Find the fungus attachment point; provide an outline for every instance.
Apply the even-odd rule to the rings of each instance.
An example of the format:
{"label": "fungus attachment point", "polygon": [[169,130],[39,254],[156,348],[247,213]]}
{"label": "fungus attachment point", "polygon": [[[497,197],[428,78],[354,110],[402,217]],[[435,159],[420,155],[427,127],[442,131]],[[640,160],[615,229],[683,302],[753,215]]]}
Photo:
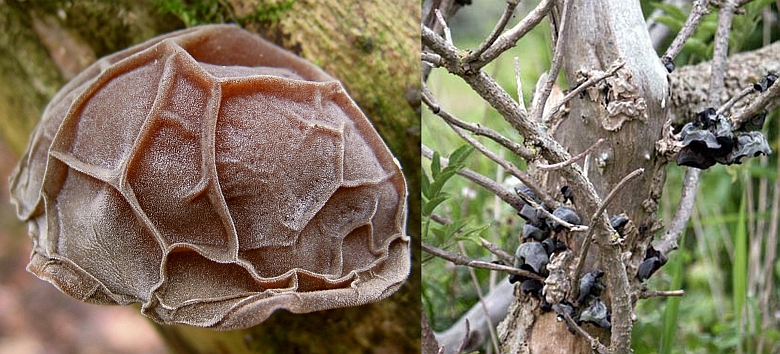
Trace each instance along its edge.
{"label": "fungus attachment point", "polygon": [[367,119],[338,82],[316,66],[244,30],[228,25],[209,25],[166,34],[99,60],[67,84],[50,102],[10,183],[19,218],[27,221],[34,248],[28,270],[79,300],[101,304],[141,303],[143,313],[160,323],[227,329],[247,328],[263,321],[279,308],[298,313],[365,304],[388,297],[406,280],[410,267],[410,239],[405,235],[407,191],[400,167]]}

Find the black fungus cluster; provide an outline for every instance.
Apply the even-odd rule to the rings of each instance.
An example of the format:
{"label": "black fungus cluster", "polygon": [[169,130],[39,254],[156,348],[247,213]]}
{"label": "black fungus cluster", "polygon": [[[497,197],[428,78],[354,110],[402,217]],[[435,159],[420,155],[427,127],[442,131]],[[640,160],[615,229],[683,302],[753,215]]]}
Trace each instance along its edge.
{"label": "black fungus cluster", "polygon": [[[516,258],[515,267],[545,277],[549,276],[547,266],[553,253],[567,249],[566,245],[554,236],[566,228],[548,216],[544,212],[529,204],[525,204],[517,214],[526,221],[523,227],[523,241],[517,249],[515,254]],[[522,292],[540,299],[540,308],[544,311],[554,310],[558,313],[559,319],[563,321],[562,312],[568,313],[578,323],[589,322],[606,329],[611,328],[609,311],[599,296],[605,287],[600,279],[604,275],[600,270],[584,274],[579,284],[579,298],[576,306],[565,301],[555,304],[548,304],[542,294],[543,282],[514,274],[508,278],[511,283],[521,282],[520,288]],[[532,200],[556,217],[571,224],[578,225],[582,222],[574,209],[568,206],[561,206],[553,210],[544,204],[530,188],[521,185],[514,189],[521,197]],[[565,186],[561,190],[564,202],[571,201],[573,197],[570,188]],[[616,220],[620,225],[612,224],[622,229],[626,221]]]}
{"label": "black fungus cluster", "polygon": [[641,282],[645,280],[650,278],[650,276],[662,266],[666,263],[667,259],[662,253],[656,250],[651,246],[647,250],[643,262],[639,265],[636,277]]}
{"label": "black fungus cluster", "polygon": [[[522,269],[544,277],[548,275],[547,265],[553,253],[566,249],[566,245],[551,234],[563,231],[563,226],[546,216],[544,212],[530,204],[526,203],[517,214],[525,221],[522,233],[522,242],[515,252],[515,268]],[[568,207],[560,207],[552,211],[546,206],[542,202],[530,188],[522,185],[515,188],[516,193],[523,198],[532,200],[549,212],[567,222],[574,224],[580,224],[580,219],[574,210]],[[541,298],[541,291],[544,284],[541,281],[514,274],[509,277],[510,283],[521,282],[521,290],[525,293]],[[565,198],[567,194],[562,191]]]}
{"label": "black fungus cluster", "polygon": [[578,323],[589,322],[599,327],[607,329],[611,328],[610,317],[610,312],[600,297],[602,292],[606,288],[601,279],[604,274],[602,270],[594,270],[582,276],[579,282],[579,290],[577,304],[581,309],[578,318]]}
{"label": "black fungus cluster", "polygon": [[[608,330],[611,329],[611,312],[601,298],[601,294],[606,287],[601,280],[604,275],[603,271],[597,269],[583,275],[579,282],[579,295],[576,305],[565,301],[550,307],[556,311],[558,321],[564,321],[564,313],[569,315],[577,324],[590,323],[594,325]],[[567,324],[568,330],[574,334],[574,329]]]}
{"label": "black fungus cluster", "polygon": [[766,155],[770,154],[771,150],[763,134],[759,131],[762,127],[766,116],[765,112],[753,117],[735,129],[729,119],[711,107],[698,113],[695,121],[687,124],[681,129],[680,137],[683,148],[677,153],[677,165],[707,169],[717,163],[726,165],[739,164],[744,157],[754,157],[762,154]]}

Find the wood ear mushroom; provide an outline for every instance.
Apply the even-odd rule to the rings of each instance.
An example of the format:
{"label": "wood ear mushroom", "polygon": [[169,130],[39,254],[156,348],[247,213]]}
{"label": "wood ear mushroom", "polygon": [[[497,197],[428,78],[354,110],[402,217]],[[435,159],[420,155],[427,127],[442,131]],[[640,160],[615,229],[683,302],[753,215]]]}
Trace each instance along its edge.
{"label": "wood ear mushroom", "polygon": [[21,219],[27,221],[34,248],[28,270],[78,300],[101,304],[142,303],[142,312],[157,322],[223,329],[247,328],[259,324],[279,308],[298,313],[365,304],[388,297],[406,280],[410,267],[410,241],[406,234],[406,185],[400,167],[367,118],[346,93],[341,84],[314,65],[242,29],[227,25],[208,25],[166,34],[97,61],[65,86],[50,102],[11,181],[12,198]]}

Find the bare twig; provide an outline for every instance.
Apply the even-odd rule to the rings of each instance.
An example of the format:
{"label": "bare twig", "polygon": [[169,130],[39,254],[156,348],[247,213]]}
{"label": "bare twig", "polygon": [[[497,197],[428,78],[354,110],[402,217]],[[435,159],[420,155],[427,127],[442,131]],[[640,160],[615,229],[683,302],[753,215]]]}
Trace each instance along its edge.
{"label": "bare twig", "polygon": [[507,50],[515,46],[518,40],[524,36],[528,32],[539,24],[544,17],[548,14],[554,2],[553,0],[542,0],[527,16],[512,28],[501,35],[480,57],[477,61],[470,63],[471,68],[480,68],[493,60]]}
{"label": "bare twig", "polygon": [[733,105],[755,91],[752,85],[744,89],[730,99],[724,104],[715,112],[718,114],[723,114],[729,110]]}
{"label": "bare twig", "polygon": [[518,0],[508,0],[501,17],[492,31],[485,40],[477,48],[464,58],[464,62],[468,63],[478,59],[496,40],[504,29],[511,18],[512,18],[514,11],[518,4]]}
{"label": "bare twig", "polygon": [[[475,272],[474,268],[469,267],[468,269],[470,277],[477,293],[480,303],[485,313],[489,313],[488,307],[485,301],[481,286]],[[488,316],[487,318],[489,331],[494,350],[499,353],[498,339],[495,331],[495,327],[492,322],[492,319]],[[466,253],[465,247],[463,246],[463,242],[458,242],[458,246],[461,253],[464,257],[468,257]]]}
{"label": "bare twig", "polygon": [[645,299],[655,297],[680,297],[684,296],[684,290],[672,290],[668,291],[652,290],[645,290],[637,293],[636,296],[639,299]]}
{"label": "bare twig", "polygon": [[[727,58],[729,35],[735,4],[730,0],[724,0],[718,14],[718,25],[716,33],[714,50],[711,71],[712,75],[709,87],[708,98],[709,105],[713,107],[719,105],[719,94],[723,86],[724,74]],[[654,248],[664,255],[678,247],[677,243],[689,219],[694,203],[700,170],[693,168],[688,168],[685,175],[681,199],[672,221],[666,232],[661,238],[661,240]]]}
{"label": "bare twig", "polygon": [[[598,218],[603,217],[602,215],[611,201],[612,201],[614,197],[628,182],[644,173],[644,169],[640,168],[633,171],[627,175],[617,183],[604,200],[595,213],[591,217],[591,225],[594,225]],[[579,277],[585,262],[590,244],[594,233],[595,228],[591,228],[585,238],[582,245],[577,263],[572,279],[574,279],[575,284],[579,281]]]}
{"label": "bare twig", "polygon": [[662,236],[659,243],[653,247],[665,256],[672,250],[677,249],[678,245],[677,243],[683,232],[690,218],[692,209],[693,209],[695,200],[699,177],[701,170],[694,168],[687,168],[685,175],[681,194],[681,198],[674,216],[668,227],[666,232]]}
{"label": "bare twig", "polygon": [[[532,120],[537,121],[542,121],[542,119],[546,102],[549,97],[562,65],[563,46],[565,45],[565,37],[559,37],[555,45],[555,49],[548,77],[540,96],[532,110]],[[559,33],[564,33],[567,20],[567,15],[571,6],[572,0],[564,0],[559,31]]]}
{"label": "bare twig", "polygon": [[440,56],[436,54],[425,51],[421,52],[421,60],[430,64],[435,67],[439,67],[443,65],[441,56]]}
{"label": "bare twig", "polygon": [[672,43],[667,49],[663,56],[672,60],[677,56],[690,36],[694,33],[699,24],[700,21],[703,16],[709,13],[708,6],[710,2],[709,0],[696,0],[693,4],[692,9],[682,29],[678,33]]}
{"label": "bare twig", "polygon": [[451,34],[451,31],[446,22],[439,9],[438,8],[433,10],[437,19],[439,23],[442,27],[445,41],[450,45],[454,45]]}
{"label": "bare twig", "polygon": [[[458,174],[485,188],[511,206],[519,211],[525,204],[522,199],[512,192],[506,189],[500,184],[493,180],[485,176],[471,170],[465,168],[458,171]],[[432,160],[433,152],[429,147],[423,145],[421,146],[422,156]],[[449,161],[445,158],[440,158],[441,164],[442,166],[446,166]]]}
{"label": "bare twig", "polygon": [[468,344],[470,337],[471,332],[470,327],[470,321],[466,318],[465,325],[465,331],[464,336],[455,352],[456,353],[460,353],[465,349]]}
{"label": "bare twig", "polygon": [[500,145],[506,148],[518,156],[529,161],[535,159],[535,154],[529,149],[524,146],[513,141],[505,137],[496,131],[480,125],[460,120],[441,108],[428,88],[426,84],[423,84],[422,93],[422,101],[430,108],[432,112],[440,117],[450,124],[469,131],[477,135],[484,136],[494,141]]}
{"label": "bare twig", "polygon": [[724,85],[724,77],[728,55],[728,51],[730,31],[736,5],[733,0],[723,0],[720,5],[720,9],[718,12],[718,19],[714,42],[714,46],[711,73],[711,79],[708,94],[708,102],[710,107],[716,107],[720,105],[720,93]]}
{"label": "bare twig", "polygon": [[760,95],[743,110],[731,118],[735,125],[738,125],[748,120],[762,111],[774,100],[778,97],[780,97],[780,82],[777,82]]}
{"label": "bare twig", "polygon": [[525,202],[544,214],[548,218],[553,220],[557,223],[566,228],[572,232],[585,232],[589,230],[588,226],[584,225],[575,225],[565,221],[559,218],[551,213],[543,206],[538,203],[531,197],[522,193],[523,192],[518,192],[518,194]]}
{"label": "bare twig", "polygon": [[448,42],[442,37],[426,26],[422,26],[421,37],[425,45],[429,47],[430,50],[439,55],[448,63],[448,70],[451,67],[455,67],[460,64],[458,50],[455,46]]}
{"label": "bare twig", "polygon": [[524,101],[521,76],[520,71],[520,62],[518,57],[514,57],[514,66],[516,81],[517,95],[518,93],[517,101],[520,107],[523,114],[527,115],[527,112]]}
{"label": "bare twig", "polygon": [[431,219],[435,222],[436,222],[442,225],[446,225],[451,223],[452,221],[449,219],[445,217],[435,213],[432,213],[431,215]]}
{"label": "bare twig", "polygon": [[541,170],[551,170],[561,168],[569,165],[585,157],[586,156],[602,143],[606,140],[603,138],[601,138],[592,145],[580,153],[576,155],[565,161],[558,163],[549,165],[545,164],[538,164],[537,167]]}
{"label": "bare twig", "polygon": [[481,244],[484,247],[490,252],[496,256],[501,260],[506,262],[510,264],[513,264],[515,260],[515,256],[505,251],[501,248],[494,244],[483,238],[480,238]]}
{"label": "bare twig", "polygon": [[574,321],[568,313],[562,311],[561,314],[564,318],[567,324],[572,328],[579,334],[588,340],[591,346],[591,349],[595,351],[600,354],[609,354],[609,349],[601,343],[597,339],[593,337],[586,331]]}
{"label": "bare twig", "polygon": [[532,279],[538,280],[543,282],[544,278],[532,272],[527,271],[508,266],[483,261],[475,260],[470,258],[445,251],[425,243],[421,243],[422,249],[426,252],[432,255],[449,261],[457,265],[461,265],[476,268],[486,269],[506,272],[511,274],[515,274]]}
{"label": "bare twig", "polygon": [[525,172],[521,170],[513,164],[490,150],[473,138],[466,134],[464,130],[451,125],[453,129],[461,138],[474,147],[478,151],[488,158],[504,168],[509,173],[519,179],[522,183],[528,187],[547,205],[554,205],[555,203],[553,198],[537,185],[533,178]]}
{"label": "bare twig", "polygon": [[582,91],[607,78],[614,75],[617,71],[625,65],[625,61],[619,61],[612,65],[610,69],[602,74],[590,78],[566,94],[563,99],[556,103],[556,105],[547,113],[543,119],[543,121],[549,121],[560,109],[564,105],[574,98],[578,96]]}

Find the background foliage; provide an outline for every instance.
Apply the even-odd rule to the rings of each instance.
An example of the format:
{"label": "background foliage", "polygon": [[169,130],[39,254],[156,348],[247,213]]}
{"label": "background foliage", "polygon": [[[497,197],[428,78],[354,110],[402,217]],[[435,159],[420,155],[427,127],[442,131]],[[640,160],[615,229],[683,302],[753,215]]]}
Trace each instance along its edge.
{"label": "background foliage", "polygon": [[[779,305],[780,261],[764,257],[768,250],[777,251],[778,245],[767,240],[770,232],[777,233],[778,211],[771,208],[773,195],[780,187],[778,177],[778,115],[776,110],[769,115],[764,129],[775,155],[747,160],[745,164],[726,167],[718,165],[702,173],[694,214],[677,251],[673,252],[669,261],[648,283],[650,289],[666,290],[685,289],[685,297],[640,300],[636,310],[639,320],[635,325],[632,345],[636,353],[687,353],[780,352]],[[490,259],[490,254],[478,245],[480,236],[513,253],[518,244],[523,222],[513,209],[484,189],[458,176],[446,180],[439,192],[446,195],[436,200],[435,214],[457,222],[460,227],[443,228],[431,222],[429,232],[425,233],[427,214],[423,215],[424,241],[456,252],[460,244],[471,258]],[[478,300],[477,291],[465,267],[456,266],[437,258],[423,257],[423,305],[435,330],[443,331]],[[529,107],[536,81],[549,66],[551,56],[549,26],[546,20],[509,51],[484,69],[514,97],[517,93],[512,57],[519,57],[524,102]],[[486,125],[519,142],[521,137],[461,81],[442,70],[433,70],[428,83],[442,107],[463,120]],[[731,52],[751,50],[778,39],[777,10],[775,1],[763,0],[746,5],[745,14],[735,17],[730,48]],[[477,2],[460,10],[450,21],[454,41],[460,48],[474,48],[491,30],[503,7],[503,1]],[[441,121],[427,110],[423,110],[421,142],[446,158],[464,143]],[[716,16],[714,11],[708,15],[676,61],[678,67],[711,59]],[[668,175],[659,216],[664,221],[669,222],[679,199],[683,172],[682,168],[672,165],[667,167]],[[503,182],[508,189],[518,184],[492,162],[475,153],[462,158],[462,166]],[[641,1],[646,16],[656,9],[663,11],[657,21],[667,25],[676,33],[687,16],[689,8],[680,9],[654,1]],[[480,285],[484,292],[500,281],[507,281],[505,275],[476,269]],[[436,167],[423,160],[424,173],[433,181],[443,177]],[[524,13],[534,5],[523,2],[515,12]],[[502,153],[501,149],[485,139],[486,145]],[[510,162],[523,166],[519,158],[509,157]],[[771,325],[768,331],[760,330],[764,321]],[[424,203],[436,196],[424,195]],[[568,86],[560,79],[558,85],[563,88]]]}

